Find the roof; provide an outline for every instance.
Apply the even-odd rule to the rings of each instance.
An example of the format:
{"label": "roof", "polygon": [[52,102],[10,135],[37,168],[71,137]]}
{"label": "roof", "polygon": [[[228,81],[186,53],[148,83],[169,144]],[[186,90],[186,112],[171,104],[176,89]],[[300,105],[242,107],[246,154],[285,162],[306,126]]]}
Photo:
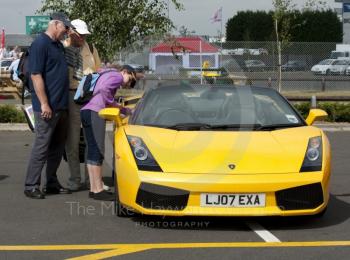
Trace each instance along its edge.
{"label": "roof", "polygon": [[33,41],[33,36],[22,34],[5,34],[5,42],[7,47],[21,46],[22,47],[29,47]]}
{"label": "roof", "polygon": [[206,53],[215,53],[219,51],[219,49],[203,39],[203,38],[202,38],[198,36],[194,37],[176,37],[172,40],[167,42],[163,42],[156,45],[156,46],[152,47],[151,52],[156,53],[154,52],[161,53],[175,53],[180,52],[201,53],[199,52]]}

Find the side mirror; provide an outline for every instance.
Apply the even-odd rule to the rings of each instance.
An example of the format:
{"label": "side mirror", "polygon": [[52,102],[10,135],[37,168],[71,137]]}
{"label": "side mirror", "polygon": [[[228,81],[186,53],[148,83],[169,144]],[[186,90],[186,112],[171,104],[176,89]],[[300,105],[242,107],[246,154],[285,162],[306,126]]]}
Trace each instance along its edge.
{"label": "side mirror", "polygon": [[122,121],[120,116],[120,112],[119,108],[105,108],[99,111],[99,116],[102,118],[106,120],[113,121],[115,122],[117,126],[121,126],[122,125]]}
{"label": "side mirror", "polygon": [[310,109],[309,114],[306,119],[306,124],[310,126],[311,125],[315,122],[313,121],[324,119],[328,116],[327,112],[323,111],[325,110],[317,109]]}

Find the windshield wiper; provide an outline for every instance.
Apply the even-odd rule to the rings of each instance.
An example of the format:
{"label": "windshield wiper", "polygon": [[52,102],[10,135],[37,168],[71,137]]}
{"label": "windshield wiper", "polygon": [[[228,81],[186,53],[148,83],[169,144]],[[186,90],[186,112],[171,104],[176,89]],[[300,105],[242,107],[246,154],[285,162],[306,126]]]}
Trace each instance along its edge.
{"label": "windshield wiper", "polygon": [[258,127],[262,127],[261,126],[260,124],[217,124],[213,125],[201,123],[181,123],[183,124],[178,124],[170,126],[167,126],[166,128],[178,130],[216,130],[233,129],[254,130]]}
{"label": "windshield wiper", "polygon": [[165,128],[177,130],[199,130],[210,129],[211,126],[209,124],[199,123],[180,123],[178,124],[173,125],[169,126],[166,126]]}
{"label": "windshield wiper", "polygon": [[216,125],[210,125],[210,129],[249,129],[254,129],[261,126],[260,124],[218,124]]}
{"label": "windshield wiper", "polygon": [[274,130],[283,128],[287,128],[303,126],[303,124],[271,124],[269,125],[262,125],[259,127],[257,127],[253,130],[266,130],[266,131],[270,130]]}

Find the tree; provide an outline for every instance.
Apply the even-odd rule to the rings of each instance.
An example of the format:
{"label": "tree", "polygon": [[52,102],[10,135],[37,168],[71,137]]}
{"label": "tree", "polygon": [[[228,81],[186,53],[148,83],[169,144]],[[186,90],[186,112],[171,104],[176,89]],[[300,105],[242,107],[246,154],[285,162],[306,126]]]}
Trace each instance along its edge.
{"label": "tree", "polygon": [[196,32],[193,30],[191,31],[184,26],[182,24],[178,30],[180,35],[183,36],[190,36],[195,34]]}
{"label": "tree", "polygon": [[273,0],[274,11],[273,16],[275,28],[278,59],[278,80],[277,78],[278,91],[281,92],[281,85],[282,73],[281,69],[282,63],[281,65],[282,46],[288,45],[291,38],[291,19],[289,14],[291,10],[295,9],[295,5],[292,2],[292,0]]}
{"label": "tree", "polygon": [[[333,10],[320,6],[315,6],[314,9],[291,10],[290,12],[286,12],[284,17],[288,19],[290,23],[289,30],[285,30],[284,22],[278,26],[279,30],[283,30],[290,42],[342,42],[342,24],[337,15]],[[226,29],[227,41],[243,41],[247,40],[252,41],[276,41],[276,35],[272,11],[268,12],[263,12],[259,11],[255,12],[249,11],[244,12],[239,12],[233,17],[229,19],[226,25]],[[286,45],[288,45],[285,40]]]}
{"label": "tree", "polygon": [[324,11],[330,9],[330,8],[326,1],[322,0],[307,0],[304,5],[303,10],[306,11],[311,11],[315,10],[320,11]]}
{"label": "tree", "polygon": [[241,41],[247,39],[254,41],[263,41],[270,40],[270,35],[273,28],[273,21],[271,13],[268,13],[264,11],[239,11],[235,16],[229,19],[226,25],[226,37],[228,41]]}
{"label": "tree", "polygon": [[[37,11],[40,13],[48,13],[60,11],[64,11],[69,16],[71,20],[80,18],[89,24],[89,29],[93,32],[88,40],[92,41],[97,47],[102,57],[111,61],[120,49],[125,47],[137,40],[146,36],[164,34],[175,27],[167,15],[168,5],[169,1],[163,0],[43,0],[43,6]],[[176,0],[170,0],[175,6],[175,10],[183,10],[183,6]]]}

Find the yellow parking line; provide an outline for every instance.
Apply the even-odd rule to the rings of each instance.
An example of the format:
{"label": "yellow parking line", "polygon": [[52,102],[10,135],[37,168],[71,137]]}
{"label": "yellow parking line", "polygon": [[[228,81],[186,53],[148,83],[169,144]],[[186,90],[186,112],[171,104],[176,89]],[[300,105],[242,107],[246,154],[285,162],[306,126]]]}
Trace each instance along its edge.
{"label": "yellow parking line", "polygon": [[142,244],[113,244],[79,245],[14,245],[0,246],[0,251],[54,251],[61,250],[59,251],[70,250],[106,250],[138,248],[154,249],[159,248],[190,248],[213,247],[309,247],[332,246],[350,246],[350,241],[299,241],[294,242],[228,242],[206,243],[176,243]]}
{"label": "yellow parking line", "polygon": [[87,255],[81,257],[71,258],[68,260],[83,260],[98,259],[102,259],[134,253],[148,250],[153,249],[168,249],[201,248],[226,248],[263,247],[306,247],[341,246],[350,246],[350,241],[322,241],[318,242],[255,242],[249,242],[227,243],[180,243],[158,244],[136,244],[128,246],[124,245],[123,244],[123,248],[111,250],[93,254]]}
{"label": "yellow parking line", "polygon": [[134,253],[147,250],[151,248],[143,247],[136,248],[132,247],[125,247],[123,248],[110,250],[88,255],[77,257],[66,259],[69,260],[89,260],[91,259],[98,260],[113,257],[123,255]]}

